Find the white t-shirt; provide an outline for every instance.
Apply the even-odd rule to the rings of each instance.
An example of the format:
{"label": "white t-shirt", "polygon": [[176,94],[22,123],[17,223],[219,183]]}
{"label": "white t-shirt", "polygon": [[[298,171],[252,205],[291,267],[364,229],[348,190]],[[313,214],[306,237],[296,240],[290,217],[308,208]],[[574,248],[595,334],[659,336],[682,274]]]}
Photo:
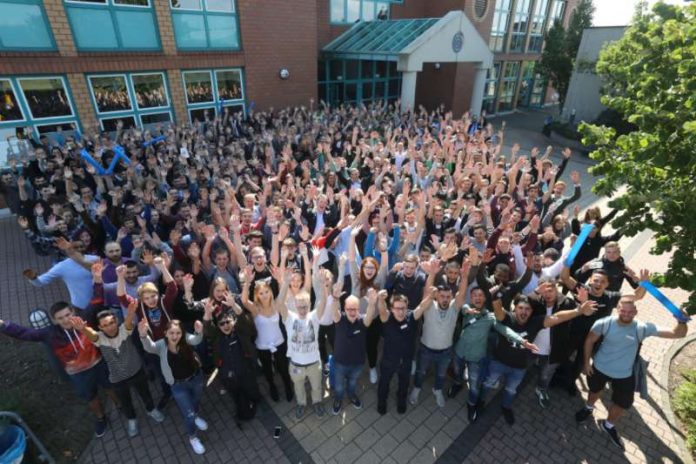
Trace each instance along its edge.
{"label": "white t-shirt", "polygon": [[334,300],[332,295],[329,295],[326,300],[326,303],[322,317],[319,322],[321,326],[330,326],[334,324],[333,317],[333,302]]}
{"label": "white t-shirt", "polygon": [[278,346],[284,342],[283,336],[279,326],[280,317],[278,313],[275,313],[272,317],[267,317],[259,314],[254,318],[257,331],[257,337],[255,343],[258,350],[270,350],[271,352],[275,352]]}
{"label": "white t-shirt", "polygon": [[443,350],[452,347],[453,336],[459,311],[456,305],[456,301],[454,298],[446,310],[441,310],[437,302],[433,301],[430,308],[423,314],[424,323],[421,341],[424,345],[432,350]]}
{"label": "white t-shirt", "polygon": [[319,322],[316,311],[311,311],[304,319],[300,319],[296,313],[289,311],[285,323],[288,338],[287,351],[287,358],[295,364],[306,365],[321,361],[318,341],[319,327]]}
{"label": "white t-shirt", "polygon": [[[537,354],[542,355],[549,355],[551,350],[551,341],[550,334],[551,336],[550,328],[546,328],[539,331],[533,342],[539,349]],[[553,307],[546,307],[546,315],[549,316],[553,314]]]}

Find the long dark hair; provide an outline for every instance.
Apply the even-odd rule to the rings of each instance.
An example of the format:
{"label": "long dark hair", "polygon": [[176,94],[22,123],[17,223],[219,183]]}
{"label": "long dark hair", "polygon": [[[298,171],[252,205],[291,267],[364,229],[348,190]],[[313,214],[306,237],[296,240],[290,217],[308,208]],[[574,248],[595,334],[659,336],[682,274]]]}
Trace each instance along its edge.
{"label": "long dark hair", "polygon": [[182,325],[181,321],[175,319],[169,321],[166,327],[165,333],[171,328],[175,326],[181,329],[182,335],[176,345],[178,352],[187,363],[192,366],[196,368],[200,367],[200,362],[196,354],[191,346],[187,343],[186,338],[186,332]]}

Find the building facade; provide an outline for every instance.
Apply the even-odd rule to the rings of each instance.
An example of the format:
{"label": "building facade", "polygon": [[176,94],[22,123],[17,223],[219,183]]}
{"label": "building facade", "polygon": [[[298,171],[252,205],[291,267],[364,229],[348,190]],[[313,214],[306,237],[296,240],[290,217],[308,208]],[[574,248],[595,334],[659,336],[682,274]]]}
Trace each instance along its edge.
{"label": "building facade", "polygon": [[564,116],[568,117],[570,114],[574,114],[574,121],[578,122],[582,121],[593,122],[606,107],[600,101],[602,87],[603,83],[601,77],[596,74],[595,69],[600,52],[607,44],[619,40],[626,30],[626,26],[612,26],[608,27],[592,27],[584,30],[576,59],[576,65],[571,77],[564,107]]}
{"label": "building facade", "polygon": [[[52,137],[89,128],[111,131],[119,124],[147,129],[169,122],[183,123],[201,119],[227,107],[234,112],[308,104],[310,98],[357,104],[380,99],[395,100],[406,95],[407,102],[432,108],[442,103],[456,112],[478,109],[478,99],[487,113],[506,112],[521,106],[542,105],[546,100],[546,85],[534,71],[543,45],[543,34],[556,17],[566,22],[576,0],[111,0],[0,0],[0,90],[3,100],[0,109],[0,156],[4,157],[18,138],[46,135]],[[387,47],[387,38],[400,38],[398,55],[335,53],[328,46],[344,35],[355,35],[357,27],[366,22],[383,22],[374,28]],[[455,31],[450,47],[461,50],[458,57],[444,51],[445,26]],[[483,56],[490,51],[492,59],[461,56],[466,51]],[[421,56],[415,66],[405,53]]]}

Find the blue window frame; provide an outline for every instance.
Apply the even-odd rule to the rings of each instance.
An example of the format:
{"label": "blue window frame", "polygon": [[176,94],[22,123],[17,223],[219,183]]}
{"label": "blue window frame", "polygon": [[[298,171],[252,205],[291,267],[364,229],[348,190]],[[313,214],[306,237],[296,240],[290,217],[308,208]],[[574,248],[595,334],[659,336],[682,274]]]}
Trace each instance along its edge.
{"label": "blue window frame", "polygon": [[155,11],[151,0],[64,0],[65,9],[73,35],[76,46],[80,51],[160,50],[161,46]]}
{"label": "blue window frame", "polygon": [[378,19],[389,19],[390,3],[395,3],[394,1],[362,0],[330,0],[330,24],[341,25],[352,24],[358,21],[370,21]]}
{"label": "blue window frame", "polygon": [[222,50],[239,50],[241,47],[240,43],[239,26],[236,10],[235,0],[170,0],[170,4],[177,48],[181,50],[205,50],[209,49]]}
{"label": "blue window frame", "polygon": [[55,41],[42,0],[0,0],[0,51],[56,51]]}
{"label": "blue window frame", "polygon": [[151,129],[158,124],[163,124],[174,121],[166,74],[162,71],[147,71],[136,73],[110,74],[91,74],[86,77],[96,115],[99,120],[102,130],[109,132],[116,130],[117,121],[122,121],[124,128],[136,127]]}
{"label": "blue window frame", "polygon": [[224,69],[201,69],[182,71],[182,78],[185,92],[185,96],[190,122],[205,120],[207,115],[210,119],[217,113],[228,107],[229,112],[246,112],[243,72],[241,68],[226,68]]}
{"label": "blue window frame", "polygon": [[[53,76],[0,76],[0,97],[2,101],[0,107],[0,166],[5,165],[9,155],[26,155],[28,147],[22,138],[30,136],[36,139],[41,135],[47,135],[54,143],[63,144],[66,136],[72,135],[79,130],[80,125],[66,77],[59,75]],[[25,133],[27,126],[31,128],[32,134]]]}

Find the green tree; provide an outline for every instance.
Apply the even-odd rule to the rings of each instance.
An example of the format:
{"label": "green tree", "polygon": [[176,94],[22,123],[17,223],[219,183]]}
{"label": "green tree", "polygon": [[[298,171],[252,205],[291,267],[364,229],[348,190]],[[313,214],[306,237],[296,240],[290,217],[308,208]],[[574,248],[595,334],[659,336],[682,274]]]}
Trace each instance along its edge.
{"label": "green tree", "polygon": [[562,22],[559,18],[545,36],[545,46],[540,63],[540,72],[551,84],[555,88],[559,95],[560,110],[562,111],[580,43],[584,30],[592,25],[592,20],[595,9],[592,0],[580,0],[570,16],[568,30],[564,29]]}
{"label": "green tree", "polygon": [[597,71],[606,83],[601,102],[609,108],[617,111],[637,128],[631,132],[617,137],[615,130],[607,127],[582,124],[583,143],[597,146],[590,156],[598,162],[590,171],[600,177],[593,188],[594,193],[613,196],[623,186],[622,193],[611,200],[610,205],[622,211],[613,223],[629,237],[647,228],[655,233],[656,243],[650,253],[657,254],[673,251],[667,272],[653,279],[657,285],[690,290],[689,308],[696,311],[696,112],[696,4],[680,7],[658,3],[648,12],[637,14],[621,39],[607,46],[600,54]]}

